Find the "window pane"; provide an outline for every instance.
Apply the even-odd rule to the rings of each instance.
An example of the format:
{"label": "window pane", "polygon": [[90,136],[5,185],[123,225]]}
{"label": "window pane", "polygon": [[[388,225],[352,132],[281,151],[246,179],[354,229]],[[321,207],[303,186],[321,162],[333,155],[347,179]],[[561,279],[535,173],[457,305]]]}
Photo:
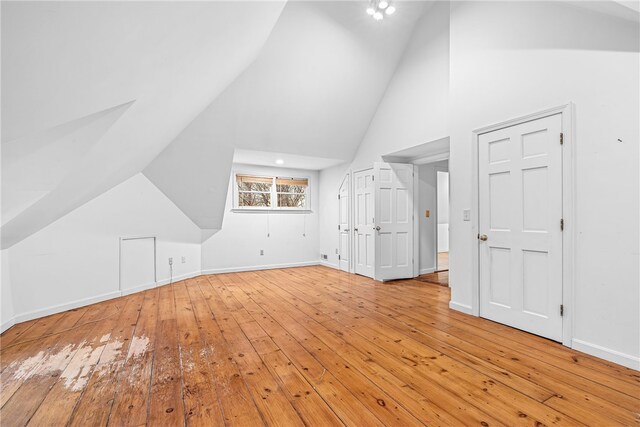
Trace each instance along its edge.
{"label": "window pane", "polygon": [[256,193],[238,192],[238,206],[243,207],[270,207],[271,201],[271,193]]}
{"label": "window pane", "polygon": [[278,203],[278,207],[304,208],[305,208],[305,204],[306,196],[303,194],[277,194]]}
{"label": "window pane", "polygon": [[262,177],[246,175],[237,175],[236,180],[239,191],[253,191],[270,192],[273,184],[273,178],[269,177]]}
{"label": "window pane", "polygon": [[276,180],[276,192],[299,193],[304,193],[308,185],[308,179],[296,178],[287,178],[277,177]]}

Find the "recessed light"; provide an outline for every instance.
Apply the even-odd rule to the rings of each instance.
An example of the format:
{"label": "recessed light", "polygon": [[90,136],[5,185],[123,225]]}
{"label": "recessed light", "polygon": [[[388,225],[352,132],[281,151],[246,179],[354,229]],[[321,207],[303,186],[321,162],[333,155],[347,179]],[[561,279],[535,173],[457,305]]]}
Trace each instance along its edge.
{"label": "recessed light", "polygon": [[381,9],[385,9],[390,4],[385,0],[383,0],[378,3],[378,7]]}
{"label": "recessed light", "polygon": [[282,159],[278,159],[274,162],[279,165],[280,165],[284,164],[284,160]]}
{"label": "recessed light", "polygon": [[395,13],[396,9],[394,6],[389,6],[385,11],[385,12],[387,15],[391,15],[391,14]]}

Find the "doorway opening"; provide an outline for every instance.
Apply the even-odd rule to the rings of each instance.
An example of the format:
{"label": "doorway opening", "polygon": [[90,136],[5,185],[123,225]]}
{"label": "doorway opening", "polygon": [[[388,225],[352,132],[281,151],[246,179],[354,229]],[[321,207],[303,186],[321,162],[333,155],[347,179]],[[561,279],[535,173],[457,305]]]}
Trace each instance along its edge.
{"label": "doorway opening", "polygon": [[444,272],[449,270],[449,174],[448,167],[440,166],[436,166],[436,211],[437,233],[437,247],[436,272]]}
{"label": "doorway opening", "polygon": [[449,169],[448,159],[443,159],[425,163],[418,166],[419,178],[419,190],[417,194],[419,202],[419,236],[420,274],[418,280],[428,283],[449,286]]}

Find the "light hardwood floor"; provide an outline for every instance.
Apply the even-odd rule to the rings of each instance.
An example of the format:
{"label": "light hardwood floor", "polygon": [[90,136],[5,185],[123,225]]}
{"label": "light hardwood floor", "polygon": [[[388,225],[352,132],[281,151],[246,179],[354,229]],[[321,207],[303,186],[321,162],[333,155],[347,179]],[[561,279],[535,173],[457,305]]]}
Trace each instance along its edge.
{"label": "light hardwood floor", "polygon": [[638,425],[640,409],[640,373],[579,353],[544,339],[448,309],[449,289],[412,280],[384,283],[322,267],[301,268],[204,276],[14,326],[1,336],[1,425],[213,425],[403,426],[420,425]]}

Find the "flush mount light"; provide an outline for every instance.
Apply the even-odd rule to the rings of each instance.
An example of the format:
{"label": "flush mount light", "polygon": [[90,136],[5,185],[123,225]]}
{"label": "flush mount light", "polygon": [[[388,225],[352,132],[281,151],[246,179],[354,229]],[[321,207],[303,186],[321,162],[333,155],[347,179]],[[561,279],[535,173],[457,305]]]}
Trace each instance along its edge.
{"label": "flush mount light", "polygon": [[371,16],[374,20],[379,21],[383,20],[385,15],[393,15],[396,11],[396,7],[392,4],[394,0],[369,0],[369,4],[366,10],[366,13]]}
{"label": "flush mount light", "polygon": [[276,164],[280,165],[284,164],[284,160],[282,159],[276,159],[275,162]]}

